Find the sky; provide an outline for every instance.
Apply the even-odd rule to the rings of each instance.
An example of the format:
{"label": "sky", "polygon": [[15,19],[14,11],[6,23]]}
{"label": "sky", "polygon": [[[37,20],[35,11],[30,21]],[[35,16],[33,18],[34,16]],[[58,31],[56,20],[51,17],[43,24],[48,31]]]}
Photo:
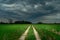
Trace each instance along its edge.
{"label": "sky", "polygon": [[23,21],[21,20],[29,21],[34,23],[38,22],[49,23],[56,23],[54,22],[59,23],[60,23],[60,0],[0,0],[0,21],[5,22],[10,22],[7,20],[12,19],[14,21],[18,21],[16,20]]}

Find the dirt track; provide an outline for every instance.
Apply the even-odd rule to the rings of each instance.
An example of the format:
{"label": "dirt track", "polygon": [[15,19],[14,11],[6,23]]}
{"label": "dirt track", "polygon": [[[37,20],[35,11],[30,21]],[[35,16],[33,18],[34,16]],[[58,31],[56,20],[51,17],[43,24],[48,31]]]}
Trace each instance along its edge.
{"label": "dirt track", "polygon": [[27,29],[22,35],[19,39],[20,40],[25,40],[26,37],[29,31],[30,27],[30,25]]}

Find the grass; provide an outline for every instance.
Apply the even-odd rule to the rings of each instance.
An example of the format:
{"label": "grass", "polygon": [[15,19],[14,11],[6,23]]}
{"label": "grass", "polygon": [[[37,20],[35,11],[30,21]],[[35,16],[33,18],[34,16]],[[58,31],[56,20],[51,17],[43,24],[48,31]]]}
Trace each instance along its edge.
{"label": "grass", "polygon": [[28,36],[27,35],[26,40],[36,40],[35,36],[34,35],[32,27],[31,27],[29,31]]}
{"label": "grass", "polygon": [[[56,33],[60,32],[60,25],[56,24],[35,24],[34,26],[38,32],[41,37],[42,40],[60,40],[60,35],[59,35],[54,32],[58,32]],[[54,30],[53,31],[53,29],[54,29]]]}
{"label": "grass", "polygon": [[18,40],[18,39],[27,28],[29,26],[25,24],[0,24],[0,40]]}
{"label": "grass", "polygon": [[[38,31],[39,35],[42,40],[60,40],[60,34],[58,34],[60,31],[60,25],[58,24],[0,24],[0,40],[18,40],[18,39],[24,32],[28,27],[29,25],[33,25],[36,29]],[[36,40],[35,36],[34,35],[32,27],[31,27],[28,34],[26,38],[26,40]]]}

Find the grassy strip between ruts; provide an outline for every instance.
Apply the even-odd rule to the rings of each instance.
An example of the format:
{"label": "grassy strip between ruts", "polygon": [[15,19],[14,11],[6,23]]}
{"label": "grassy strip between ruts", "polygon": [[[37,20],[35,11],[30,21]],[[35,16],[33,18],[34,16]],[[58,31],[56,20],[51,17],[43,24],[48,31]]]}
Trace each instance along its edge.
{"label": "grassy strip between ruts", "polygon": [[36,40],[32,27],[31,25],[31,27],[26,38],[26,40]]}

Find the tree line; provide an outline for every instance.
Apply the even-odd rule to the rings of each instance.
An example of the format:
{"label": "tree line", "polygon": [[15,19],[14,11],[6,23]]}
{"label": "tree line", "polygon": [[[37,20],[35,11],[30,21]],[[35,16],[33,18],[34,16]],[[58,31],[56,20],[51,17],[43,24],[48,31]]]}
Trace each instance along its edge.
{"label": "tree line", "polygon": [[[0,24],[33,24],[32,22],[28,21],[16,21],[13,23],[10,19],[9,23],[0,22]],[[38,23],[34,23],[37,24],[60,24],[60,23],[48,23],[36,22]]]}
{"label": "tree line", "polygon": [[12,19],[9,19],[9,23],[6,23],[1,21],[0,24],[60,24],[60,23],[55,23],[57,22],[53,23],[45,23],[41,22],[33,23],[29,21],[23,21],[25,20],[21,21],[15,21],[14,23]]}
{"label": "tree line", "polygon": [[1,22],[0,23],[1,24],[32,24],[32,22],[26,21],[14,21],[16,22],[9,21],[9,23]]}

